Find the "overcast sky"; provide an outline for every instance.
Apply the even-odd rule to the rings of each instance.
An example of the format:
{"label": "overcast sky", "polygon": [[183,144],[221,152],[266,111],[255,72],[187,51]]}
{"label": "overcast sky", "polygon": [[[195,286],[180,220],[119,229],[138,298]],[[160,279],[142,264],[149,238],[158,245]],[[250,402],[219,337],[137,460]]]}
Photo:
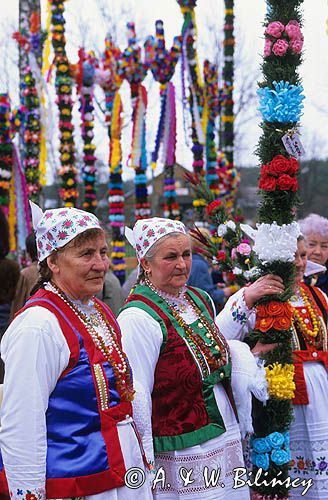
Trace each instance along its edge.
{"label": "overcast sky", "polygon": [[[137,32],[142,42],[148,34],[154,34],[156,19],[163,19],[167,45],[171,45],[173,37],[181,32],[182,16],[176,0],[85,0],[70,0],[65,2],[66,10],[65,14],[68,45],[68,52],[71,62],[77,62],[77,49],[84,43],[87,50],[95,49],[100,53],[103,49],[105,36],[109,28],[116,31],[121,50],[126,46],[126,34],[125,24],[127,20],[135,20]],[[300,70],[306,97],[304,113],[302,120],[302,140],[308,157],[316,156],[323,159],[328,157],[328,100],[328,66],[327,62],[328,37],[326,33],[326,22],[328,15],[327,0],[304,0],[303,6],[304,18],[304,62]],[[264,0],[235,0],[236,43],[241,65],[236,68],[236,99],[246,73],[250,74],[254,92],[257,87],[256,83],[260,75],[260,65],[263,48],[263,23],[266,5]],[[17,92],[14,85],[17,81],[17,71],[8,54],[16,54],[14,42],[8,41],[10,28],[14,26],[18,16],[18,0],[0,0],[1,17],[2,23],[0,37],[1,56],[0,61],[0,92],[7,91],[8,81],[13,102],[17,102]],[[217,33],[222,40],[222,30],[224,11],[224,0],[198,0],[196,11],[198,30],[198,42],[200,61],[204,60],[204,54],[212,59],[217,51],[212,37]],[[253,105],[239,118],[243,123],[248,116],[252,119],[244,124],[235,164],[242,166],[257,165],[257,159],[252,152],[256,146],[260,131],[258,125],[261,118]],[[149,76],[146,81],[146,86],[150,87],[148,121],[148,150],[152,151],[158,117],[158,84],[153,82]],[[185,143],[182,122],[182,111],[178,108],[178,133],[177,160],[187,167],[191,167],[191,155]],[[98,125],[96,134],[97,154],[105,163],[107,159],[106,131]],[[124,130],[124,153],[127,157],[131,136],[131,129],[128,125]],[[128,88],[123,86],[122,90],[124,98],[126,116],[130,114]],[[180,71],[178,66],[175,77],[178,98],[181,94],[180,81]],[[99,9],[101,5],[105,6],[108,16],[102,17]],[[42,18],[44,24],[46,0],[42,0],[43,13]],[[109,17],[115,21],[114,27],[109,24]]]}

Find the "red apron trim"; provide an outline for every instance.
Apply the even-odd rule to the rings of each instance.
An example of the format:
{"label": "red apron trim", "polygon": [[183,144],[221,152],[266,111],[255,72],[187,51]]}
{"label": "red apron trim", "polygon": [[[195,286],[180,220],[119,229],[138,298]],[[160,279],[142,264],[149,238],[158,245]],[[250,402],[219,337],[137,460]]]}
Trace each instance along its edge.
{"label": "red apron trim", "polygon": [[[295,393],[295,397],[293,400],[293,404],[309,404],[309,400],[305,381],[303,363],[306,362],[322,362],[325,366],[328,372],[328,351],[317,351],[312,349],[305,351],[293,351],[293,361],[295,368],[294,380],[296,387]],[[316,356],[312,356],[315,352]]]}

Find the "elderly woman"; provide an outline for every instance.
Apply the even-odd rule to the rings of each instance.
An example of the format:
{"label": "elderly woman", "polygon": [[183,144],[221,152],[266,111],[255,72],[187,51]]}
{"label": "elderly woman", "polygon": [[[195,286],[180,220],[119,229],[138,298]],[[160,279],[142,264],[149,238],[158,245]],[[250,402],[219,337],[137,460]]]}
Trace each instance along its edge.
{"label": "elderly woman", "polygon": [[[140,266],[139,278],[118,318],[122,331],[122,342],[131,364],[134,375],[141,382],[148,397],[148,411],[144,416],[145,427],[150,431],[144,434],[145,449],[149,452],[153,441],[156,471],[154,478],[155,498],[166,499],[223,499],[230,498],[249,499],[248,488],[232,489],[234,469],[243,465],[240,430],[238,426],[230,384],[231,376],[231,349],[214,323],[214,305],[207,293],[199,289],[186,286],[192,262],[190,238],[182,222],[166,219],[155,218],[138,221],[132,230],[127,230],[127,237],[135,247]],[[261,380],[256,383],[261,374],[247,345],[239,342],[232,342],[233,351],[240,351],[239,361],[243,357],[253,378],[250,387],[264,398],[265,388]],[[284,290],[279,279],[268,277],[266,285],[267,292],[277,293]],[[252,302],[262,293],[251,286],[246,292]]]}
{"label": "elderly woman", "polygon": [[307,255],[307,258],[311,261],[326,267],[326,269],[323,273],[313,276],[311,280],[305,280],[309,284],[315,285],[328,294],[328,272],[327,268],[328,258],[328,219],[317,214],[312,213],[308,216],[299,222],[300,224],[301,231],[305,239]]}
{"label": "elderly woman", "polygon": [[15,318],[4,335],[2,346],[2,357],[5,363],[4,394],[1,415],[0,445],[4,467],[0,477],[1,493],[5,490],[7,481],[11,499],[32,499],[85,497],[100,500],[124,500],[138,498],[151,498],[150,487],[146,484],[137,491],[127,487],[124,480],[127,469],[138,466],[143,473],[143,459],[132,416],[133,383],[129,363],[122,349],[119,326],[109,308],[94,297],[102,288],[108,266],[107,247],[104,233],[96,216],[74,208],[48,210],[43,212],[33,204],[33,223],[36,234],[40,275],[39,288]]}
{"label": "elderly woman", "polygon": [[[298,240],[298,247],[295,257],[296,276],[293,295],[290,301],[293,308],[293,339],[295,374],[294,379],[296,386],[294,402],[294,419],[290,431],[290,442],[292,458],[290,464],[290,475],[293,479],[299,477],[313,480],[313,485],[305,496],[314,499],[328,499],[327,477],[326,473],[328,458],[328,367],[327,334],[328,298],[319,288],[305,285],[303,278],[306,269],[307,255],[304,239],[301,235]],[[218,317],[216,321],[219,327],[223,329],[228,339],[236,339],[243,340],[254,327],[256,319],[255,312],[251,311],[239,322],[235,322],[235,300],[242,291],[238,291],[236,295],[230,298],[224,310]],[[301,490],[297,488],[292,488],[289,493],[290,497],[301,498]]]}

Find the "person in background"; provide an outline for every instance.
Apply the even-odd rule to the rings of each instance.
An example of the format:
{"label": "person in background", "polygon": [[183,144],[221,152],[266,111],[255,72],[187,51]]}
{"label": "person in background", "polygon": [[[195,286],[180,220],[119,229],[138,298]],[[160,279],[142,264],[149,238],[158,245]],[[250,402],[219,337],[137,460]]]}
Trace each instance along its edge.
{"label": "person in background", "polygon": [[152,495],[148,482],[134,490],[125,485],[125,473],[134,466],[145,473],[144,457],[134,419],[134,397],[135,385],[128,360],[122,349],[120,329],[111,310],[94,296],[102,290],[108,266],[108,248],[104,232],[97,218],[93,214],[74,208],[62,208],[43,211],[32,203],[33,228],[36,233],[40,276],[37,284],[38,290],[16,316],[3,336],[1,354],[5,364],[5,374],[1,412],[0,447],[0,495],[9,493],[12,500],[32,499],[43,500],[47,498],[61,499],[78,497],[87,500],[133,500],[139,498],[151,500]]}
{"label": "person in background", "polygon": [[301,231],[305,239],[307,255],[308,260],[324,266],[326,267],[326,271],[306,279],[305,282],[316,286],[328,294],[328,272],[327,268],[328,258],[328,219],[317,214],[312,213],[305,218],[299,221]]}
{"label": "person in background", "polygon": [[119,280],[113,272],[111,264],[109,264],[109,268],[105,276],[105,279],[102,291],[95,296],[103,301],[106,305],[107,304],[115,316],[117,317],[119,310],[122,306],[124,301],[123,291]]}
{"label": "person in background", "polygon": [[[7,258],[9,251],[9,228],[7,218],[0,207],[0,285],[0,339],[10,323],[11,315],[10,316],[11,306],[15,293],[20,274],[19,265],[14,261]],[[0,383],[3,383],[4,371],[4,365],[1,359],[0,361]]]}
{"label": "person in background", "polygon": [[[219,500],[228,498],[242,500],[250,499],[248,488],[233,489],[233,469],[244,466],[240,430],[236,417],[232,394],[242,383],[242,395],[239,399],[239,410],[252,391],[263,401],[266,397],[265,377],[262,368],[257,366],[254,356],[247,345],[239,341],[228,344],[214,322],[214,304],[206,292],[186,285],[192,263],[191,243],[185,227],[180,221],[154,217],[137,221],[132,231],[126,228],[126,236],[136,251],[141,271],[136,286],[125,303],[118,317],[122,332],[123,347],[129,358],[134,375],[143,387],[148,407],[143,417],[145,429],[143,438],[145,452],[151,453],[154,445],[155,468],[165,471],[165,483],[157,482],[154,497],[162,500],[193,499]],[[283,291],[282,280],[268,276],[262,283],[261,288],[251,284],[245,292],[252,308],[253,301],[268,293],[278,293]],[[206,487],[203,474],[206,468],[220,471],[220,481],[210,487]],[[192,472],[190,484],[184,484],[179,471],[184,468]],[[254,348],[254,353],[272,349],[272,345],[265,346],[257,344]],[[245,383],[247,370],[250,375]],[[242,426],[245,419],[240,419]],[[251,407],[249,403],[249,420]]]}
{"label": "person in background", "polygon": [[130,293],[132,288],[136,283],[136,279],[137,281],[139,271],[137,266],[137,268],[132,269],[127,279],[122,286],[122,290],[124,299],[126,299]]}
{"label": "person in background", "polygon": [[[300,477],[310,479],[314,482],[306,496],[312,499],[327,499],[327,476],[325,472],[327,468],[328,446],[328,362],[327,339],[328,298],[319,288],[304,283],[303,278],[307,264],[307,252],[303,236],[299,236],[297,244],[297,249],[294,260],[296,271],[293,295],[289,301],[292,307],[293,359],[295,369],[294,380],[296,387],[293,401],[294,409],[294,419],[290,428],[290,441],[291,457],[289,474],[292,480]],[[242,289],[229,299],[224,309],[216,319],[216,323],[222,330],[228,340],[244,340],[256,324],[256,311],[249,308],[247,313],[237,319],[235,304],[236,296],[247,293],[247,287]],[[288,495],[293,498],[302,498],[300,488],[291,488]],[[265,277],[256,280],[261,287],[264,282]]]}
{"label": "person in background", "polygon": [[[207,292],[214,302],[217,312],[221,309],[226,299],[232,295],[236,291],[234,288],[225,286],[222,283],[214,284],[209,263],[199,250],[201,250],[201,243],[197,240],[191,237],[192,249],[192,262],[191,271],[188,280],[188,285],[199,288]],[[204,234],[209,234],[207,230],[201,227],[200,231]]]}
{"label": "person in background", "polygon": [[25,242],[26,246],[26,251],[28,256],[32,263],[27,267],[21,270],[19,282],[18,281],[15,297],[12,304],[11,314],[13,318],[15,313],[21,309],[29,298],[32,290],[36,284],[38,280],[37,253],[36,239],[34,233],[30,233],[32,234],[28,235]]}

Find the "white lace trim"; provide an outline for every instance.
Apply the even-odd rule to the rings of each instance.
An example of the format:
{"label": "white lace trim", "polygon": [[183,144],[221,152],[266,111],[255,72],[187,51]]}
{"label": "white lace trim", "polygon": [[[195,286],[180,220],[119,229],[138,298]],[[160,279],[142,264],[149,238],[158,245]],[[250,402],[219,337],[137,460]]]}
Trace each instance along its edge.
{"label": "white lace trim", "polygon": [[183,319],[188,325],[198,320],[199,319],[194,309],[185,297],[187,291],[187,287],[183,287],[177,296],[172,295],[168,293],[158,289],[156,289],[156,293],[169,304],[175,309],[177,310],[180,315]]}
{"label": "white lace trim", "polygon": [[[165,472],[165,483],[166,487],[162,490],[161,483],[157,484],[155,496],[160,498],[161,494],[174,493],[176,498],[194,494],[203,495],[206,499],[206,492],[211,491],[212,493],[217,491],[217,498],[225,498],[229,491],[232,487],[234,474],[233,469],[237,467],[244,467],[240,440],[235,439],[224,443],[224,446],[216,448],[210,451],[202,453],[184,454],[181,451],[177,456],[172,452],[161,453],[155,455],[155,462],[157,472],[161,466]],[[206,479],[210,477],[212,471],[220,471],[216,485],[207,486]],[[193,470],[190,479],[195,481],[191,484],[184,486],[184,482],[183,477],[186,477],[186,471]]]}

